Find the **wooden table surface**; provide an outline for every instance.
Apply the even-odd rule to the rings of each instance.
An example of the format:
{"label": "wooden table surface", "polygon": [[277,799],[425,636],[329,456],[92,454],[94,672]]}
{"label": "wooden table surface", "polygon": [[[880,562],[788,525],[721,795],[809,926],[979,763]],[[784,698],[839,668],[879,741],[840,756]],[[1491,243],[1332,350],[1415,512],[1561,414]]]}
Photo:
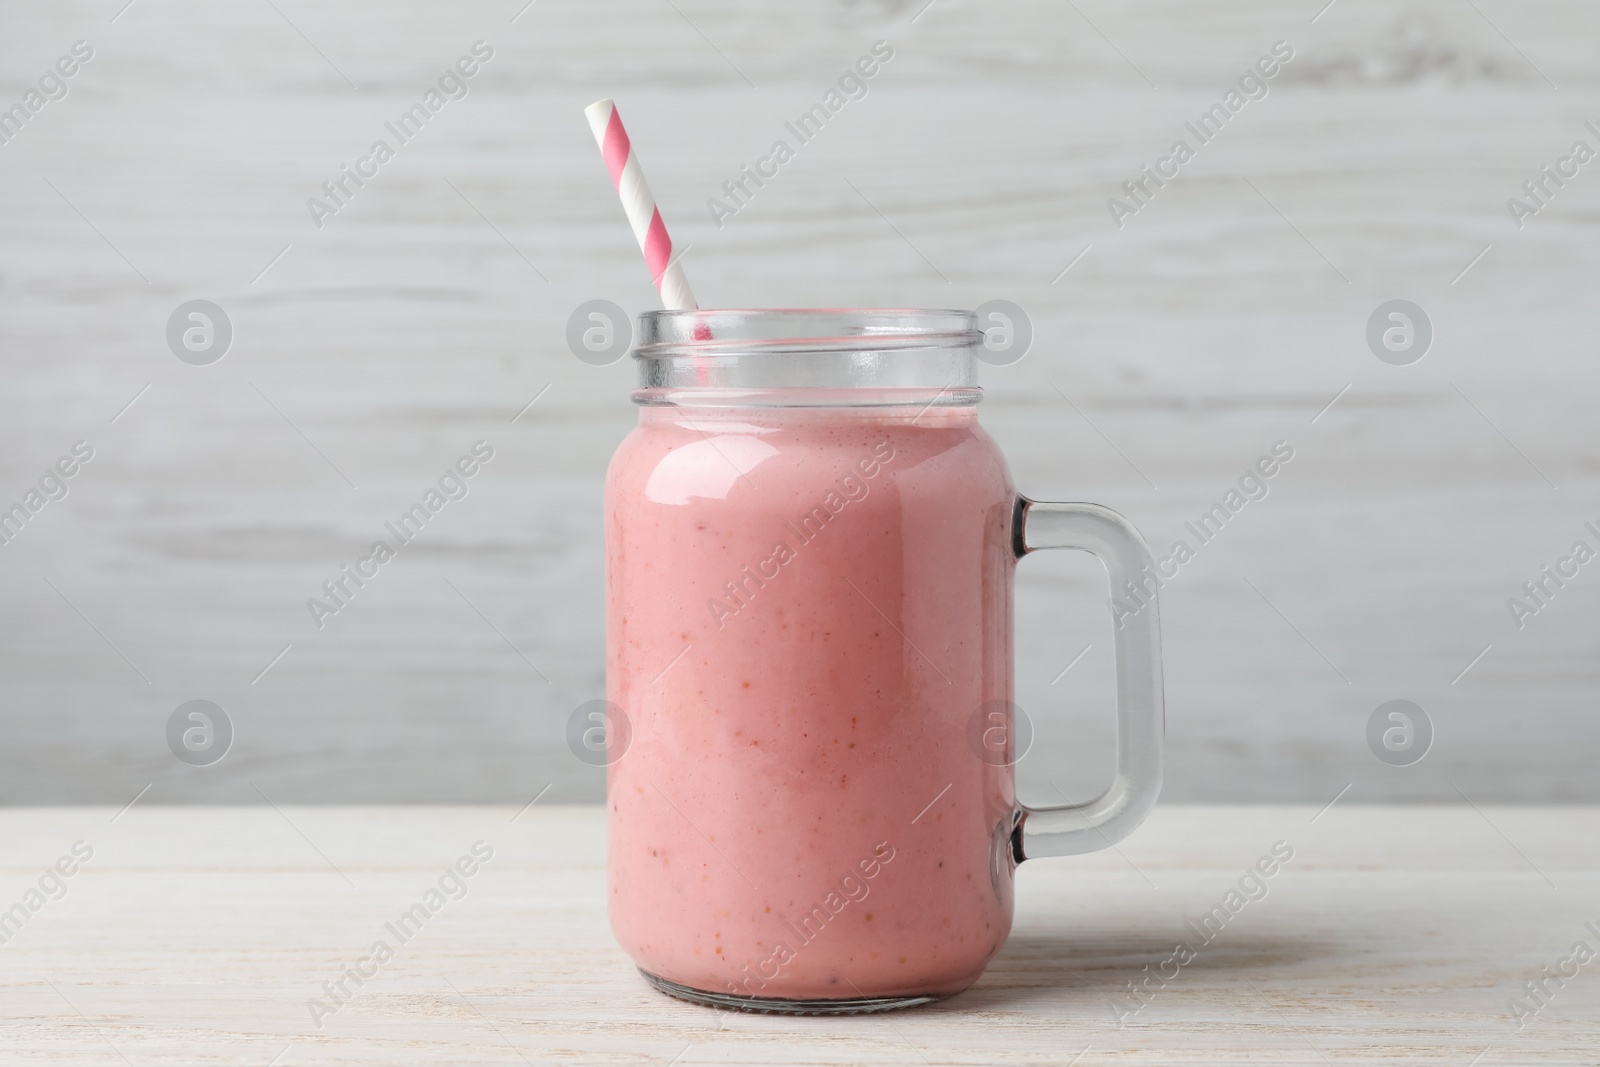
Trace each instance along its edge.
{"label": "wooden table surface", "polygon": [[[1280,1063],[1597,1064],[1600,1050],[1600,963],[1565,963],[1579,940],[1600,949],[1595,841],[1600,839],[1600,808],[1360,806],[1345,800],[1330,806],[1164,807],[1117,852],[1025,864],[1019,873],[1017,921],[1010,942],[974,989],[937,1005],[883,1016],[823,1019],[723,1013],[678,1002],[648,988],[610,937],[604,909],[604,811],[598,807],[252,807],[9,809],[0,814],[0,908],[22,902],[60,857],[93,851],[60,885],[0,944],[0,1061],[9,1064],[700,1064],[1068,1064]],[[394,920],[476,844],[493,855],[359,990],[315,1024],[307,1002],[366,954]],[[1212,908],[1276,842],[1294,856],[1142,1009],[1117,1026],[1112,1001],[1133,1007],[1125,985],[1161,968],[1180,938],[1198,944],[1184,924]],[[1571,975],[1520,1028],[1507,1003],[1545,967]]]}

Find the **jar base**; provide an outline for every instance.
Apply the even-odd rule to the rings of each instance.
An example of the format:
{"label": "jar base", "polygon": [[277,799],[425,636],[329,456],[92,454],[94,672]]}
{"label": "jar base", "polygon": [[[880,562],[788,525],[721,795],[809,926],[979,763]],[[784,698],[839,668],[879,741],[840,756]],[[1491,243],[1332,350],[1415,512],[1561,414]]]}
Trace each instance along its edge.
{"label": "jar base", "polygon": [[674,997],[705,1006],[761,1013],[800,1015],[833,1015],[874,1013],[918,1006],[944,998],[934,995],[926,995],[824,999],[801,999],[741,996],[695,989],[654,975],[640,969],[641,975],[655,988]]}

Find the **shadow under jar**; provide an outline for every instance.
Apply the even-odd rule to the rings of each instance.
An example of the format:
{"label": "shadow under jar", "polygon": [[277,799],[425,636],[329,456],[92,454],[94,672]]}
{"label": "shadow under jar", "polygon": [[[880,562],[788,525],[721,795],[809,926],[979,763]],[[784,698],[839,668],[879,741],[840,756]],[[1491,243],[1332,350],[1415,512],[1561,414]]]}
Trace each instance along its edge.
{"label": "shadow under jar", "polygon": [[1117,629],[1118,769],[1109,791],[1087,804],[1035,810],[1017,803],[1014,786],[1012,588],[1016,559],[1040,547],[1094,551],[1118,591],[1150,561],[1142,539],[1123,518],[1094,504],[1041,504],[1016,495],[1002,455],[976,419],[975,357],[983,338],[971,312],[931,310],[654,311],[641,317],[639,423],[614,454],[606,479],[609,911],[616,939],[658,989],[704,1004],[801,1013],[876,1011],[951,996],[974,983],[1010,933],[1014,866],[1026,858],[1094,851],[1122,838],[1144,818],[1160,789],[1163,718],[1157,609],[1153,597]]}

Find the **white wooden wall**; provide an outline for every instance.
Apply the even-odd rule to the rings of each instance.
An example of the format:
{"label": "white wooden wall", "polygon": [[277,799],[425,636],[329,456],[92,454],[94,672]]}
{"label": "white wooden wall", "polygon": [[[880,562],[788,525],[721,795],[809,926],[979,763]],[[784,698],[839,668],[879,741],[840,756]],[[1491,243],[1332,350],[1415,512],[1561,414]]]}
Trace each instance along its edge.
{"label": "white wooden wall", "polygon": [[[0,552],[0,801],[166,800],[429,801],[599,798],[602,778],[565,749],[566,714],[602,692],[600,482],[609,451],[632,423],[630,364],[590,368],[565,350],[566,316],[591,297],[645,310],[654,296],[580,112],[595,97],[616,97],[704,304],[969,306],[1001,296],[1029,309],[1039,336],[1021,364],[986,369],[984,417],[1030,496],[1100,501],[1128,513],[1161,550],[1279,439],[1297,457],[1165,591],[1171,799],[1353,799],[1598,800],[1600,563],[1587,568],[1519,632],[1504,601],[1600,520],[1596,282],[1600,163],[1590,164],[1520,231],[1504,200],[1600,121],[1599,9],[1579,1],[1282,2],[847,0],[781,7],[723,0],[316,4],[303,0],[8,5],[0,17],[0,106],[10,106],[79,39],[95,56],[0,152],[0,505],[9,507],[77,439],[93,443],[95,459]],[[1088,794],[1108,773],[1111,667],[1099,576],[1088,559],[1028,560],[1020,576],[1019,701],[1038,721],[1039,743],[1021,767],[1025,795]],[[480,438],[497,450],[471,489],[319,633],[303,603]],[[896,58],[739,216],[716,228],[704,202],[880,38]],[[1104,203],[1281,38],[1297,52],[1282,74],[1120,232]],[[495,49],[464,100],[452,102],[320,231],[304,204],[479,39]],[[1438,731],[1432,753],[1408,769],[1380,764],[1364,741],[1371,710],[1397,696],[1423,705]],[[238,731],[232,752],[208,769],[174,760],[163,734],[173,708],[196,697],[221,704]],[[1430,354],[1407,368],[1379,363],[1363,340],[1368,314],[1396,296],[1423,305],[1437,329]],[[223,305],[236,333],[226,358],[205,368],[179,362],[163,338],[172,309],[194,297]]]}

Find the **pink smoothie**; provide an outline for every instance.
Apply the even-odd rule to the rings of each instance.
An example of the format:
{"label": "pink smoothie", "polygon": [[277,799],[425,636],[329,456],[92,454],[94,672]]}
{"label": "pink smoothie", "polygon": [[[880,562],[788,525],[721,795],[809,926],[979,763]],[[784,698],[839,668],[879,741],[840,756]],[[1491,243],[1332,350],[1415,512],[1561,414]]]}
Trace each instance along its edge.
{"label": "pink smoothie", "polygon": [[617,940],[644,971],[696,989],[758,997],[843,998],[955,993],[974,982],[1009,933],[1013,903],[1008,841],[1015,804],[1011,769],[980,758],[969,740],[974,714],[986,702],[1010,701],[1013,490],[1003,459],[970,408],[641,410],[640,424],[619,447],[607,475],[608,697],[630,717],[632,746],[608,769],[610,917]]}

